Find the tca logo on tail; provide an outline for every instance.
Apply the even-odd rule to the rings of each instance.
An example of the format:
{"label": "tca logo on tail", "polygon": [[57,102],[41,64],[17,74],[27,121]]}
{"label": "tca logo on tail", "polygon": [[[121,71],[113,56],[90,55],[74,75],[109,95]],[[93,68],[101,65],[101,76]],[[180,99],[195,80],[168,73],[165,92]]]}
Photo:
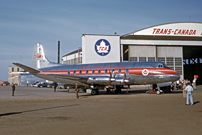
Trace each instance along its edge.
{"label": "tca logo on tail", "polygon": [[43,55],[34,55],[34,57],[39,58],[43,58]]}

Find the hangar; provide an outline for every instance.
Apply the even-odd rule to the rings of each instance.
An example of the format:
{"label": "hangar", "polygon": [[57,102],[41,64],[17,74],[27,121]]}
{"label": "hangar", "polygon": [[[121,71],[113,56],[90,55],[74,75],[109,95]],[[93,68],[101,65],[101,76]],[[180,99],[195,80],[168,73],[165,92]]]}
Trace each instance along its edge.
{"label": "hangar", "polygon": [[[196,84],[202,84],[202,71],[200,71],[202,64],[202,22],[176,22],[174,23],[169,23],[157,25],[149,27],[127,34],[121,36],[117,35],[97,35],[83,34],[82,39],[82,63],[92,63],[113,62],[136,61],[162,61],[166,63],[169,67],[177,71],[181,75],[181,79],[187,79],[192,80],[194,79],[194,75],[198,75],[199,77]],[[68,60],[68,54],[63,57],[63,63]]]}

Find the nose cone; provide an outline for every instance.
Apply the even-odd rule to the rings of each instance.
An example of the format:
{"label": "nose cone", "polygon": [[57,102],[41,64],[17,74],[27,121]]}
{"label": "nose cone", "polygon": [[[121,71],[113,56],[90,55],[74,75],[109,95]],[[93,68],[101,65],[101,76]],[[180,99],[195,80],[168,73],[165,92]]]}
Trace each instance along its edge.
{"label": "nose cone", "polygon": [[180,79],[180,76],[178,72],[174,71],[174,73],[170,76],[172,79],[172,81],[175,81]]}

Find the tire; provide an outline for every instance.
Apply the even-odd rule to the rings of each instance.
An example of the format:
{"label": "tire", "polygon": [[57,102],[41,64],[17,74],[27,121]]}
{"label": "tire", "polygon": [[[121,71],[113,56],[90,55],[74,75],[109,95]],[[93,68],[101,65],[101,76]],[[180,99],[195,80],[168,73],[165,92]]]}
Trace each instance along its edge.
{"label": "tire", "polygon": [[86,89],[85,88],[81,90],[84,91],[82,92],[86,93]]}
{"label": "tire", "polygon": [[107,93],[111,93],[111,92],[109,88],[107,88]]}
{"label": "tire", "polygon": [[98,95],[99,93],[100,92],[96,89],[92,89],[91,94],[92,95]]}
{"label": "tire", "polygon": [[159,89],[157,92],[156,90],[156,94],[159,95],[160,93]]}

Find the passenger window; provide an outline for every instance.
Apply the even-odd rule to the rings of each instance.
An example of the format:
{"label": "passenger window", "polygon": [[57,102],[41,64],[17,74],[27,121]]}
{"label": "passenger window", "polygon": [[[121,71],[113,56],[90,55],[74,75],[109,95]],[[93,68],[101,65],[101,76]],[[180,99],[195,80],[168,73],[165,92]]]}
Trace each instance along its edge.
{"label": "passenger window", "polygon": [[80,76],[82,73],[81,69],[79,72]]}
{"label": "passenger window", "polygon": [[105,74],[107,74],[107,68],[105,71]]}
{"label": "passenger window", "polygon": [[67,74],[70,75],[70,71],[68,71]]}
{"label": "passenger window", "polygon": [[86,74],[88,74],[88,70],[86,70]]}
{"label": "passenger window", "polygon": [[119,74],[121,74],[121,69],[119,69]]}
{"label": "passenger window", "polygon": [[93,74],[96,72],[93,70],[92,73]]}
{"label": "passenger window", "polygon": [[102,73],[100,72],[102,71],[98,70],[98,74]]}
{"label": "passenger window", "polygon": [[126,73],[128,74],[129,73],[129,69],[126,69]]}
{"label": "passenger window", "polygon": [[75,76],[76,72],[75,69],[73,73],[74,73]]}

